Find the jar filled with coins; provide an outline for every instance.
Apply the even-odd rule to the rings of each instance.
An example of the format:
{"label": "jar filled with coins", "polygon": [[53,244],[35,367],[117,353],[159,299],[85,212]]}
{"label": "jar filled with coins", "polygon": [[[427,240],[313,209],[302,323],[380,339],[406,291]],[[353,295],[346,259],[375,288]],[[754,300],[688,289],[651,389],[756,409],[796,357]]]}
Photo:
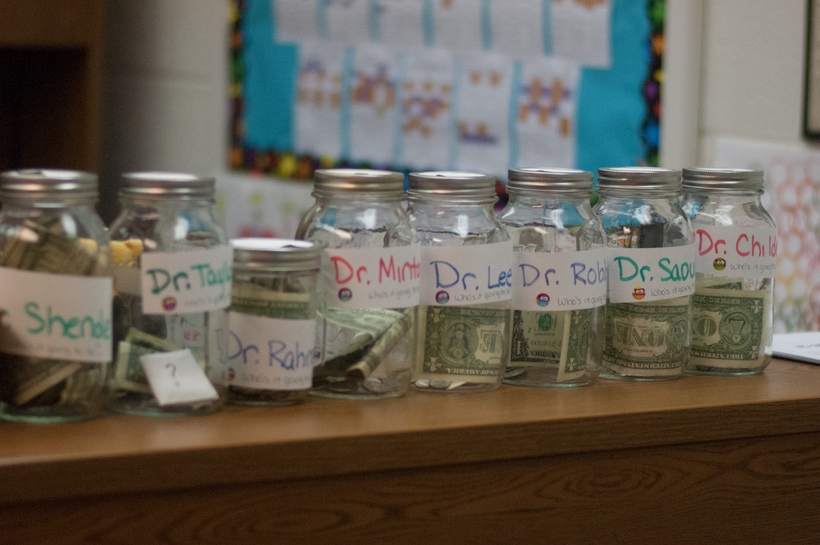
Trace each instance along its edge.
{"label": "jar filled with coins", "polygon": [[414,359],[419,295],[419,245],[401,203],[404,197],[404,175],[395,172],[361,169],[325,169],[315,171],[313,193],[317,203],[301,223],[296,238],[316,243],[323,247],[324,314],[320,319],[312,393],[321,396],[352,399],[369,399],[399,396],[407,391]]}
{"label": "jar filled with coins", "polygon": [[124,175],[119,195],[123,211],[110,227],[113,251],[115,364],[110,383],[112,392],[111,407],[116,412],[154,416],[180,416],[212,413],[224,405],[224,374],[227,357],[228,325],[228,308],[231,303],[233,250],[223,230],[215,221],[212,210],[215,199],[215,179],[190,174],[165,172],[139,172]]}
{"label": "jar filled with coins", "polygon": [[311,243],[303,241],[256,238],[240,238],[232,241],[234,249],[234,272],[232,302],[230,310],[230,331],[227,378],[228,401],[234,404],[260,406],[281,406],[295,404],[304,400],[312,384],[318,294],[318,279],[321,263],[321,248]]}
{"label": "jar filled with coins", "polygon": [[594,209],[601,219],[609,248],[609,289],[606,316],[605,342],[600,373],[601,378],[636,380],[667,380],[680,377],[690,357],[691,327],[691,300],[695,290],[695,272],[696,248],[690,222],[680,206],[681,190],[680,171],[648,167],[627,167],[623,168],[601,168],[598,172],[599,201]]}
{"label": "jar filled with coins", "polygon": [[606,237],[599,219],[593,213],[590,203],[593,186],[593,173],[579,170],[558,169],[510,168],[507,189],[510,200],[498,218],[511,234],[514,249],[512,299],[513,316],[511,349],[504,383],[525,386],[579,386],[589,384],[596,374],[602,346],[607,286],[607,262]]}
{"label": "jar filled with coins", "polygon": [[420,327],[416,364],[413,375],[413,385],[418,391],[447,393],[489,391],[499,387],[507,365],[509,353],[512,283],[513,246],[511,236],[494,216],[493,205],[497,200],[495,177],[465,172],[423,172],[409,174],[408,210],[422,246]]}
{"label": "jar filled with coins", "polygon": [[108,235],[102,221],[94,209],[98,194],[96,174],[61,170],[20,170],[0,174],[0,198],[3,204],[0,214],[0,353],[0,416],[12,420],[43,423],[89,419],[99,415],[105,407],[107,375],[112,357],[111,252]]}
{"label": "jar filled with coins", "polygon": [[692,347],[690,359],[685,371],[700,374],[729,375],[760,374],[771,361],[774,286],[777,254],[777,233],[775,223],[761,203],[764,179],[762,171],[741,169],[688,168],[683,170],[684,210],[691,219],[698,249],[696,268],[696,289],[693,299]]}

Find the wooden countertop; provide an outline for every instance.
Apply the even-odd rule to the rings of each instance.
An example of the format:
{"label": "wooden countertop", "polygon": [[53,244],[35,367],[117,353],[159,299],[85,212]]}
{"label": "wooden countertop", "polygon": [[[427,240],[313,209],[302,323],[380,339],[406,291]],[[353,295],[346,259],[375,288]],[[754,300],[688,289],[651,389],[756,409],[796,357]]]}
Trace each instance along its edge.
{"label": "wooden countertop", "polygon": [[599,380],[589,387],[569,389],[540,389],[505,386],[492,393],[457,395],[411,393],[402,398],[362,402],[310,398],[304,405],[282,408],[230,408],[213,416],[170,419],[112,416],[88,422],[52,425],[30,425],[0,422],[0,503],[130,492],[187,489],[210,485],[249,483],[486,461],[510,460],[562,454],[812,432],[820,431],[820,367],[775,359],[763,375],[747,377],[714,377],[688,376],[671,382],[639,383]]}

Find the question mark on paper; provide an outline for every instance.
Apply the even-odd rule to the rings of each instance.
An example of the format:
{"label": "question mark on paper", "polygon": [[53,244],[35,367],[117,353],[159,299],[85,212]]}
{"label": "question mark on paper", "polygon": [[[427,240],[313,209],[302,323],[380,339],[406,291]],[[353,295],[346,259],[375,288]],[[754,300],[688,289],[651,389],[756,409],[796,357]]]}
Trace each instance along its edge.
{"label": "question mark on paper", "polygon": [[[171,368],[172,369],[171,374],[172,378],[175,378],[175,374],[177,370],[177,366],[173,363],[167,363],[165,367],[167,368]],[[178,381],[175,382],[176,386],[180,385]]]}

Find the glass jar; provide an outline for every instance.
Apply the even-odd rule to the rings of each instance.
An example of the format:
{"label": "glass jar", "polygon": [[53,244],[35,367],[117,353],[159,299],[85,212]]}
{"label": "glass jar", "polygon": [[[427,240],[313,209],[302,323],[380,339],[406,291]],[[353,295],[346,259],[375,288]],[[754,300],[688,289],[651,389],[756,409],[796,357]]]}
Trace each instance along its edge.
{"label": "glass jar", "polygon": [[239,405],[276,406],[292,405],[303,401],[311,387],[316,329],[318,279],[321,263],[321,248],[311,243],[302,241],[253,238],[241,238],[232,241],[234,249],[234,274],[230,312],[230,332],[227,378],[228,402]]}
{"label": "glass jar", "polygon": [[566,387],[588,385],[596,375],[602,349],[607,285],[607,263],[606,236],[600,221],[593,212],[590,203],[593,186],[593,173],[579,170],[519,168],[509,170],[507,189],[509,201],[499,218],[512,237],[514,248],[512,299],[513,317],[511,349],[504,383],[525,386],[551,386]]}
{"label": "glass jar", "polygon": [[179,416],[213,413],[224,405],[224,372],[227,359],[228,313],[231,297],[233,250],[224,232],[213,217],[215,180],[182,173],[143,172],[125,174],[119,194],[122,212],[110,227],[114,265],[114,322],[115,362],[110,384],[112,392],[111,407],[116,412],[154,416]]}
{"label": "glass jar", "polygon": [[419,293],[419,246],[401,204],[404,194],[404,175],[394,172],[360,169],[327,169],[315,171],[313,195],[317,205],[309,211],[310,217],[301,223],[296,238],[314,242],[323,247],[324,314],[320,321],[312,393],[325,397],[367,399],[399,396],[407,391],[414,357]]}
{"label": "glass jar", "polygon": [[422,246],[421,271],[422,275],[419,342],[413,380],[415,390],[431,392],[476,392],[493,390],[500,386],[508,361],[510,333],[512,282],[512,238],[494,215],[493,206],[497,199],[494,177],[466,172],[424,172],[409,174],[408,211]]}
{"label": "glass jar", "polygon": [[601,218],[609,245],[609,284],[606,317],[605,343],[600,373],[601,378],[639,380],[666,380],[680,377],[690,356],[691,324],[691,299],[695,289],[695,262],[696,250],[691,225],[680,204],[680,171],[648,167],[629,167],[625,168],[601,168],[598,172],[598,188],[600,199],[594,210]]}
{"label": "glass jar", "polygon": [[0,214],[0,306],[2,313],[0,332],[0,416],[12,420],[32,422],[57,422],[89,419],[100,414],[106,405],[106,380],[112,358],[111,249],[104,225],[94,208],[98,195],[96,174],[62,170],[22,170],[3,173],[0,177],[0,198],[3,204]]}
{"label": "glass jar", "polygon": [[698,374],[729,375],[760,374],[770,362],[772,353],[773,305],[777,250],[777,233],[775,223],[760,201],[763,190],[763,171],[732,169],[690,168],[683,170],[684,210],[691,220],[698,249],[696,268],[696,290],[693,299],[693,320],[691,356],[685,371]]}

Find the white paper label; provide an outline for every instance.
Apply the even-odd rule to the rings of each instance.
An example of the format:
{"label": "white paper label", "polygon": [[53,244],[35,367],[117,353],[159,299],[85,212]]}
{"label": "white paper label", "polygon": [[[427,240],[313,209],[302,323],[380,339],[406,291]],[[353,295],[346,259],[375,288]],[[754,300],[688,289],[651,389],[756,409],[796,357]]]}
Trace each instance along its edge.
{"label": "white paper label", "polygon": [[182,252],[146,252],[141,255],[141,283],[143,314],[187,314],[204,312],[226,308],[230,305],[231,299],[233,248],[229,244],[212,248]]}
{"label": "white paper label", "polygon": [[106,363],[112,360],[112,293],[113,285],[111,277],[94,277],[51,274],[0,267],[0,306],[3,310],[2,325],[0,329],[0,351],[8,353],[27,356],[86,362]]}
{"label": "white paper label", "polygon": [[610,301],[616,303],[657,301],[694,294],[695,287],[695,264],[697,251],[695,243],[690,245],[664,248],[610,248],[609,279]]}
{"label": "white paper label", "polygon": [[415,245],[384,248],[334,249],[325,250],[330,264],[325,273],[327,292],[327,306],[346,309],[358,309],[379,308],[386,309],[411,307],[419,304],[420,274],[420,245]]}
{"label": "white paper label", "polygon": [[301,320],[281,319],[230,312],[231,331],[229,348],[228,377],[229,384],[249,388],[273,390],[301,390],[310,388],[312,384],[312,372],[315,338],[315,320]]}
{"label": "white paper label", "polygon": [[772,228],[757,229],[722,226],[695,226],[695,234],[698,251],[696,266],[698,272],[715,276],[726,277],[761,278],[774,278],[776,270],[777,246],[777,230]]}
{"label": "white paper label", "polygon": [[514,310],[543,311],[581,310],[606,305],[607,277],[608,265],[607,260],[608,248],[577,252],[557,252],[553,253],[533,252],[514,252],[512,299],[512,306]]}
{"label": "white paper label", "polygon": [[422,248],[422,262],[421,273],[423,281],[421,291],[421,304],[431,306],[464,306],[510,300],[512,295],[512,281],[513,247],[512,240],[484,245],[450,246],[426,246]]}
{"label": "white paper label", "polygon": [[191,404],[199,402],[218,399],[217,392],[189,349],[176,351],[150,354],[140,356],[140,361],[153,393],[160,406],[179,404]]}

